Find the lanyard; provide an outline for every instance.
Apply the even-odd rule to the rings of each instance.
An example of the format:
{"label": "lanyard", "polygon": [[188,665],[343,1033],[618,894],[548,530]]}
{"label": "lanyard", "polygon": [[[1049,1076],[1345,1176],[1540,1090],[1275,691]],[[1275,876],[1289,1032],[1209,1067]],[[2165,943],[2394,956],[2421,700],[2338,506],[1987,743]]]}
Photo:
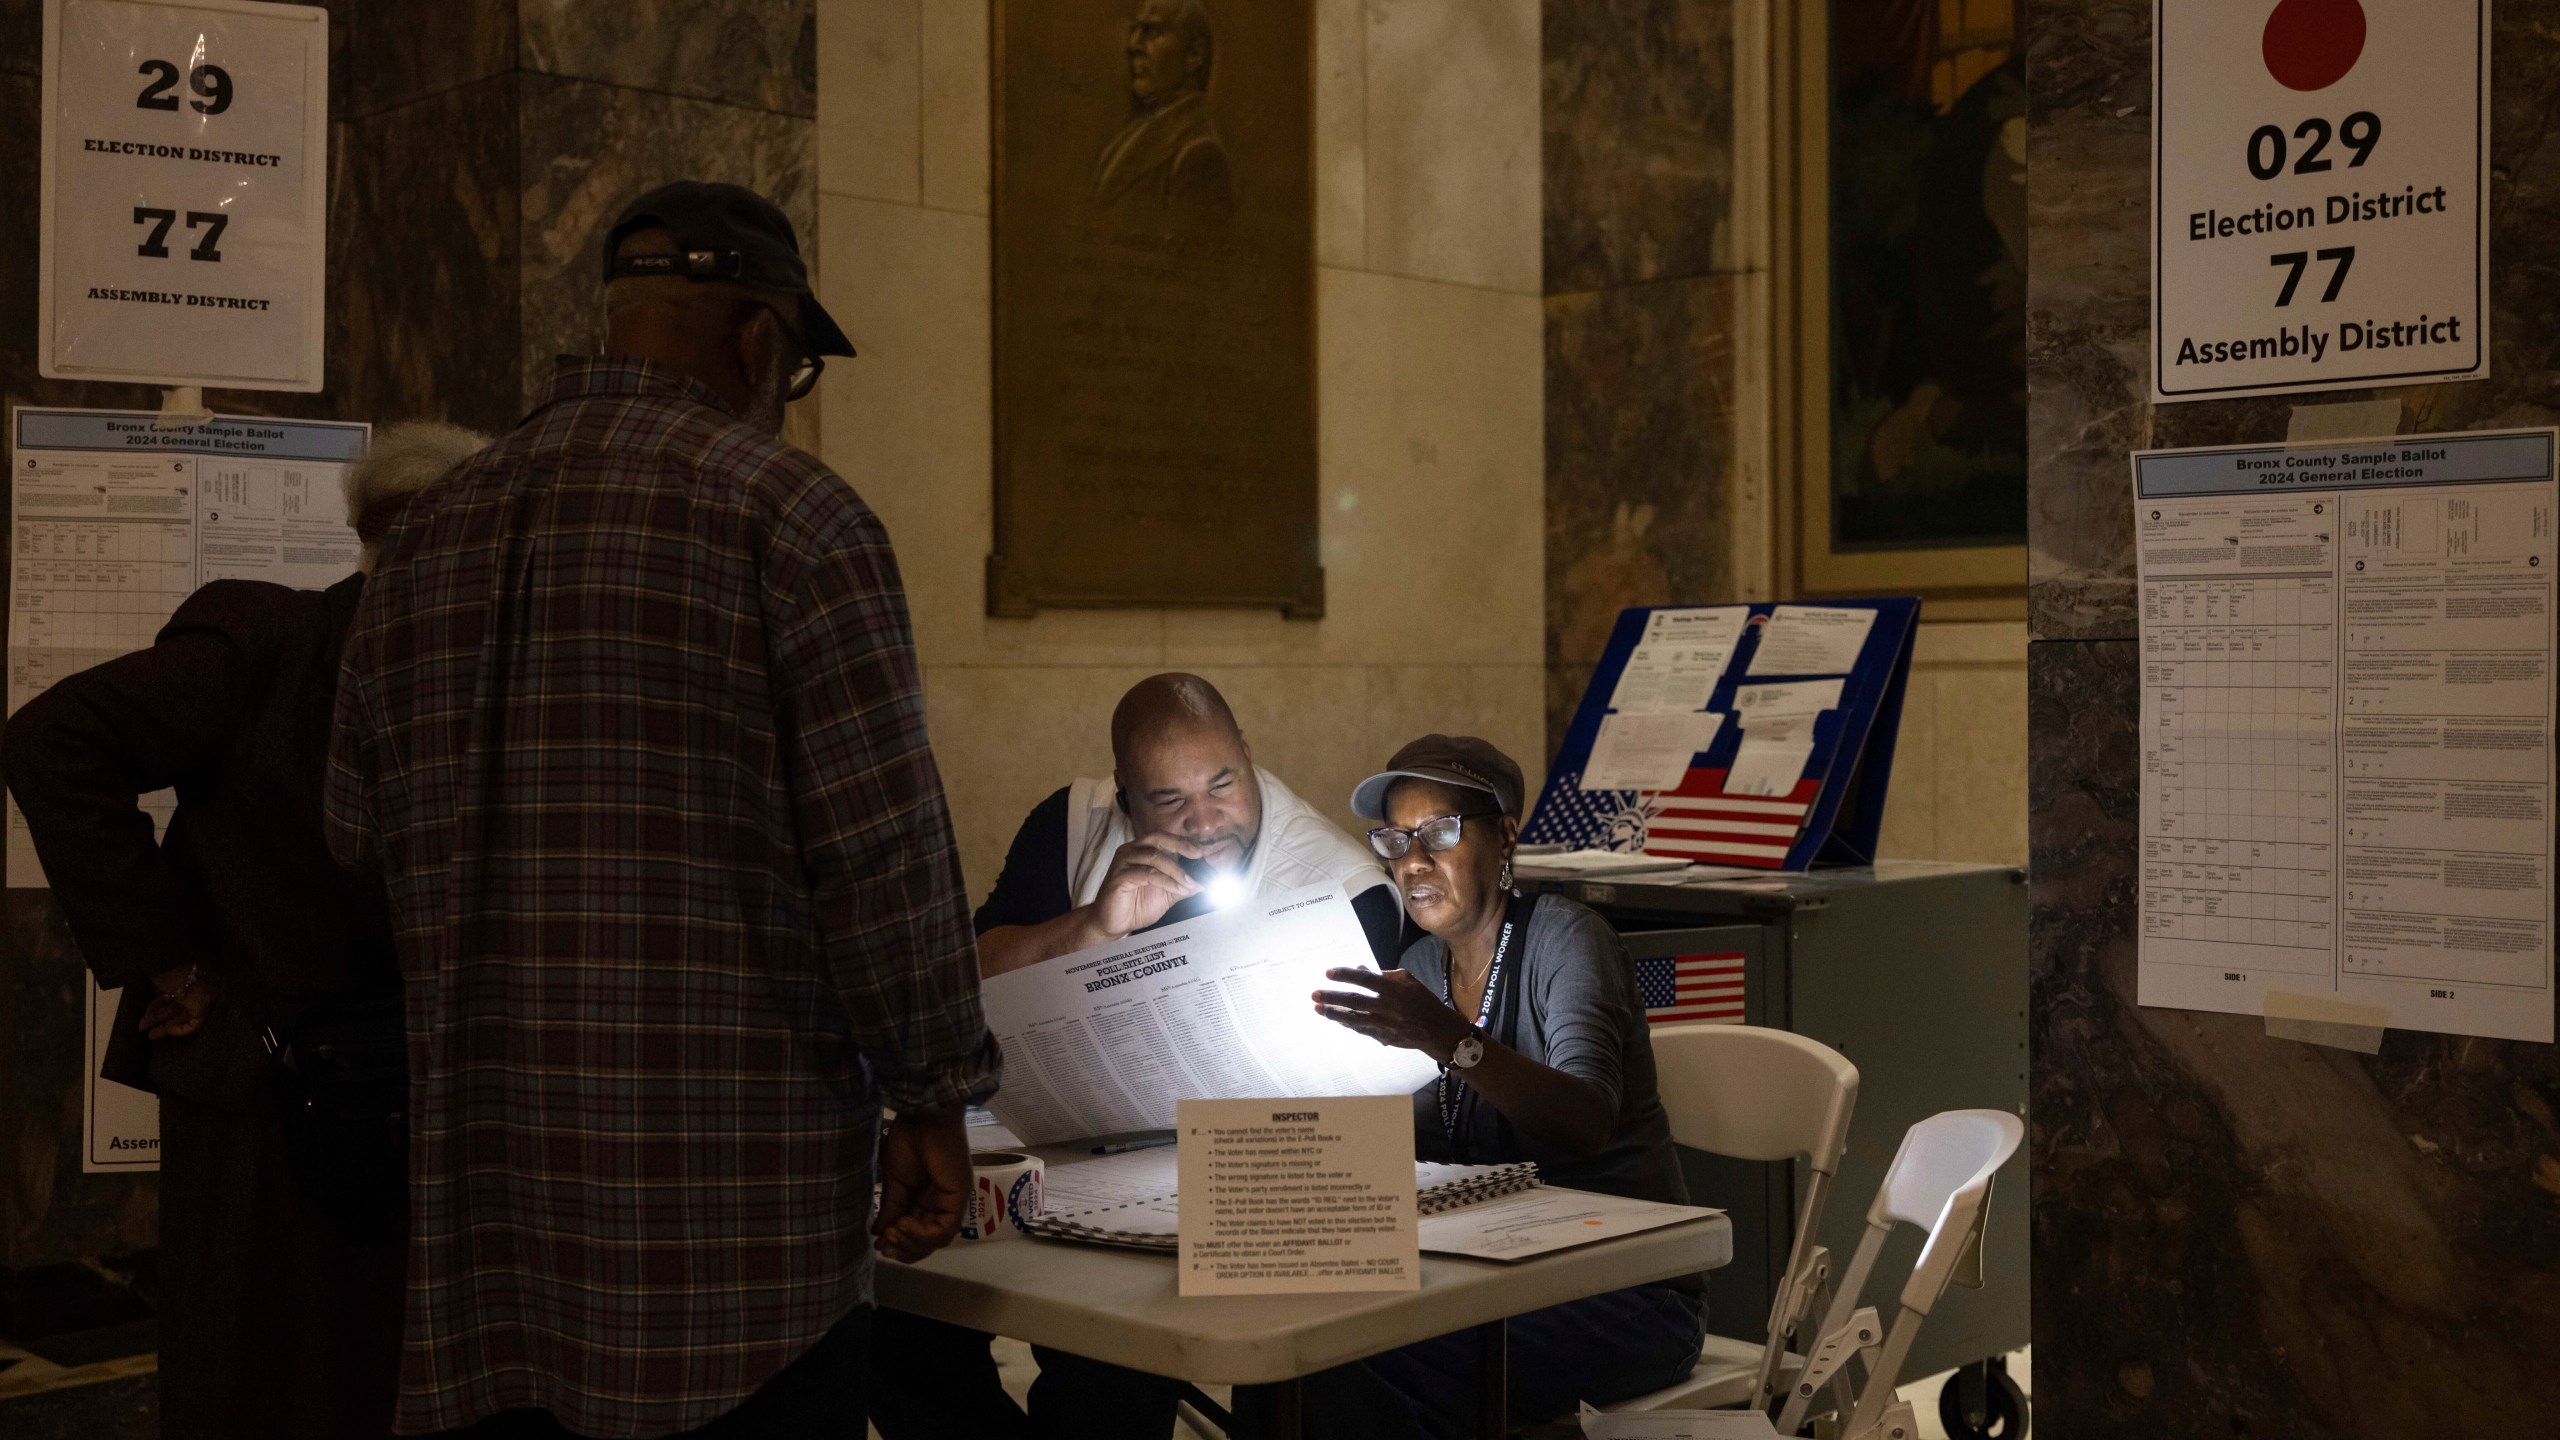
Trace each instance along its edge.
{"label": "lanyard", "polygon": [[[1506,916],[1487,975],[1474,1024],[1479,1034],[1488,1033],[1487,1026],[1496,1002],[1507,953],[1519,920],[1518,905],[1506,903]],[[1444,1063],[1440,1068],[1437,1095],[1441,1117],[1454,1154],[1458,1146],[1458,1118],[1464,1091],[1452,1087],[1452,1067]],[[1444,968],[1444,1001],[1454,1011],[1454,956],[1453,952]]]}

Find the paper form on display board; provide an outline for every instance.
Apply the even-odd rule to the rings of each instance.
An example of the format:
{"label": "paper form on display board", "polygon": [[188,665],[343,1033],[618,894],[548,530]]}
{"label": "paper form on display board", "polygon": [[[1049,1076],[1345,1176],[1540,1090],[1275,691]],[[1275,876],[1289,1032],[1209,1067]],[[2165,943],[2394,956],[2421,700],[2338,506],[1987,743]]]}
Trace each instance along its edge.
{"label": "paper form on display board", "polygon": [[1646,630],[1619,677],[1608,706],[1622,715],[1695,712],[1704,708],[1735,651],[1749,616],[1748,606],[1719,606],[1656,610],[1647,619]]}
{"label": "paper form on display board", "polygon": [[2554,597],[2554,430],[2411,436],[2341,445],[2224,447],[2138,453],[2134,458],[2142,681],[2140,1004],[2252,1014],[2302,996],[2388,1014],[2391,1027],[2549,1042],[2553,1035]]}
{"label": "paper form on display board", "polygon": [[1748,671],[1749,676],[1844,675],[1854,668],[1877,614],[1870,608],[1783,604],[1776,607],[1762,634]]}
{"label": "paper form on display board", "polygon": [[1583,790],[1658,792],[1674,789],[1684,781],[1694,756],[1710,747],[1726,719],[1721,711],[1606,715],[1579,783]]}

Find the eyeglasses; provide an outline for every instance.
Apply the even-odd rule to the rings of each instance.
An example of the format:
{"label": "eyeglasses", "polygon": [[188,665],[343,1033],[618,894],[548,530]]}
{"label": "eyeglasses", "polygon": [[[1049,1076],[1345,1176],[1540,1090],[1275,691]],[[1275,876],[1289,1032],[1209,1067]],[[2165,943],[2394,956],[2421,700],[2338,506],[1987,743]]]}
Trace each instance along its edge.
{"label": "eyeglasses", "polygon": [[1474,814],[1455,814],[1434,818],[1412,828],[1384,826],[1366,831],[1372,850],[1383,859],[1400,859],[1409,853],[1415,840],[1419,839],[1427,853],[1444,853],[1456,847],[1461,841],[1463,821],[1470,819],[1496,818],[1496,812],[1481,812]]}

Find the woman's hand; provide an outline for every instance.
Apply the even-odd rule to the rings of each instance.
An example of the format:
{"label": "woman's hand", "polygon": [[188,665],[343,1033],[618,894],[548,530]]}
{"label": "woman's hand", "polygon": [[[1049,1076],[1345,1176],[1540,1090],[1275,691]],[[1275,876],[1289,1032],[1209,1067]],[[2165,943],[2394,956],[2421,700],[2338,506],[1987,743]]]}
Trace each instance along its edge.
{"label": "woman's hand", "polygon": [[1402,970],[1380,973],[1361,968],[1334,968],[1327,971],[1327,979],[1361,988],[1352,991],[1320,990],[1312,993],[1317,1013],[1385,1045],[1419,1050],[1439,1063],[1446,1065],[1455,1046],[1474,1028],[1412,976]]}
{"label": "woman's hand", "polygon": [[155,1040],[181,1038],[198,1032],[214,999],[211,985],[193,965],[169,970],[151,978],[156,993],[136,1023],[145,1037]]}

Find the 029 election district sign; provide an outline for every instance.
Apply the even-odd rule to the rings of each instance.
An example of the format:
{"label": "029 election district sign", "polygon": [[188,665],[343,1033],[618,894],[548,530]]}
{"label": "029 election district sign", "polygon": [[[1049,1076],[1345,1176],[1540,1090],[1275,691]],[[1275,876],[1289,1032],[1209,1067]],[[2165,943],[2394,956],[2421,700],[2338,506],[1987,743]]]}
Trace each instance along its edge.
{"label": "029 election district sign", "polygon": [[2156,0],[2154,18],[2152,399],[2157,402],[2487,377],[2487,192],[2489,0]]}
{"label": "029 election district sign", "polygon": [[39,271],[39,369],[48,378],[303,391],[322,388],[326,220],[327,22],[321,7],[226,0],[46,0],[41,251]]}

